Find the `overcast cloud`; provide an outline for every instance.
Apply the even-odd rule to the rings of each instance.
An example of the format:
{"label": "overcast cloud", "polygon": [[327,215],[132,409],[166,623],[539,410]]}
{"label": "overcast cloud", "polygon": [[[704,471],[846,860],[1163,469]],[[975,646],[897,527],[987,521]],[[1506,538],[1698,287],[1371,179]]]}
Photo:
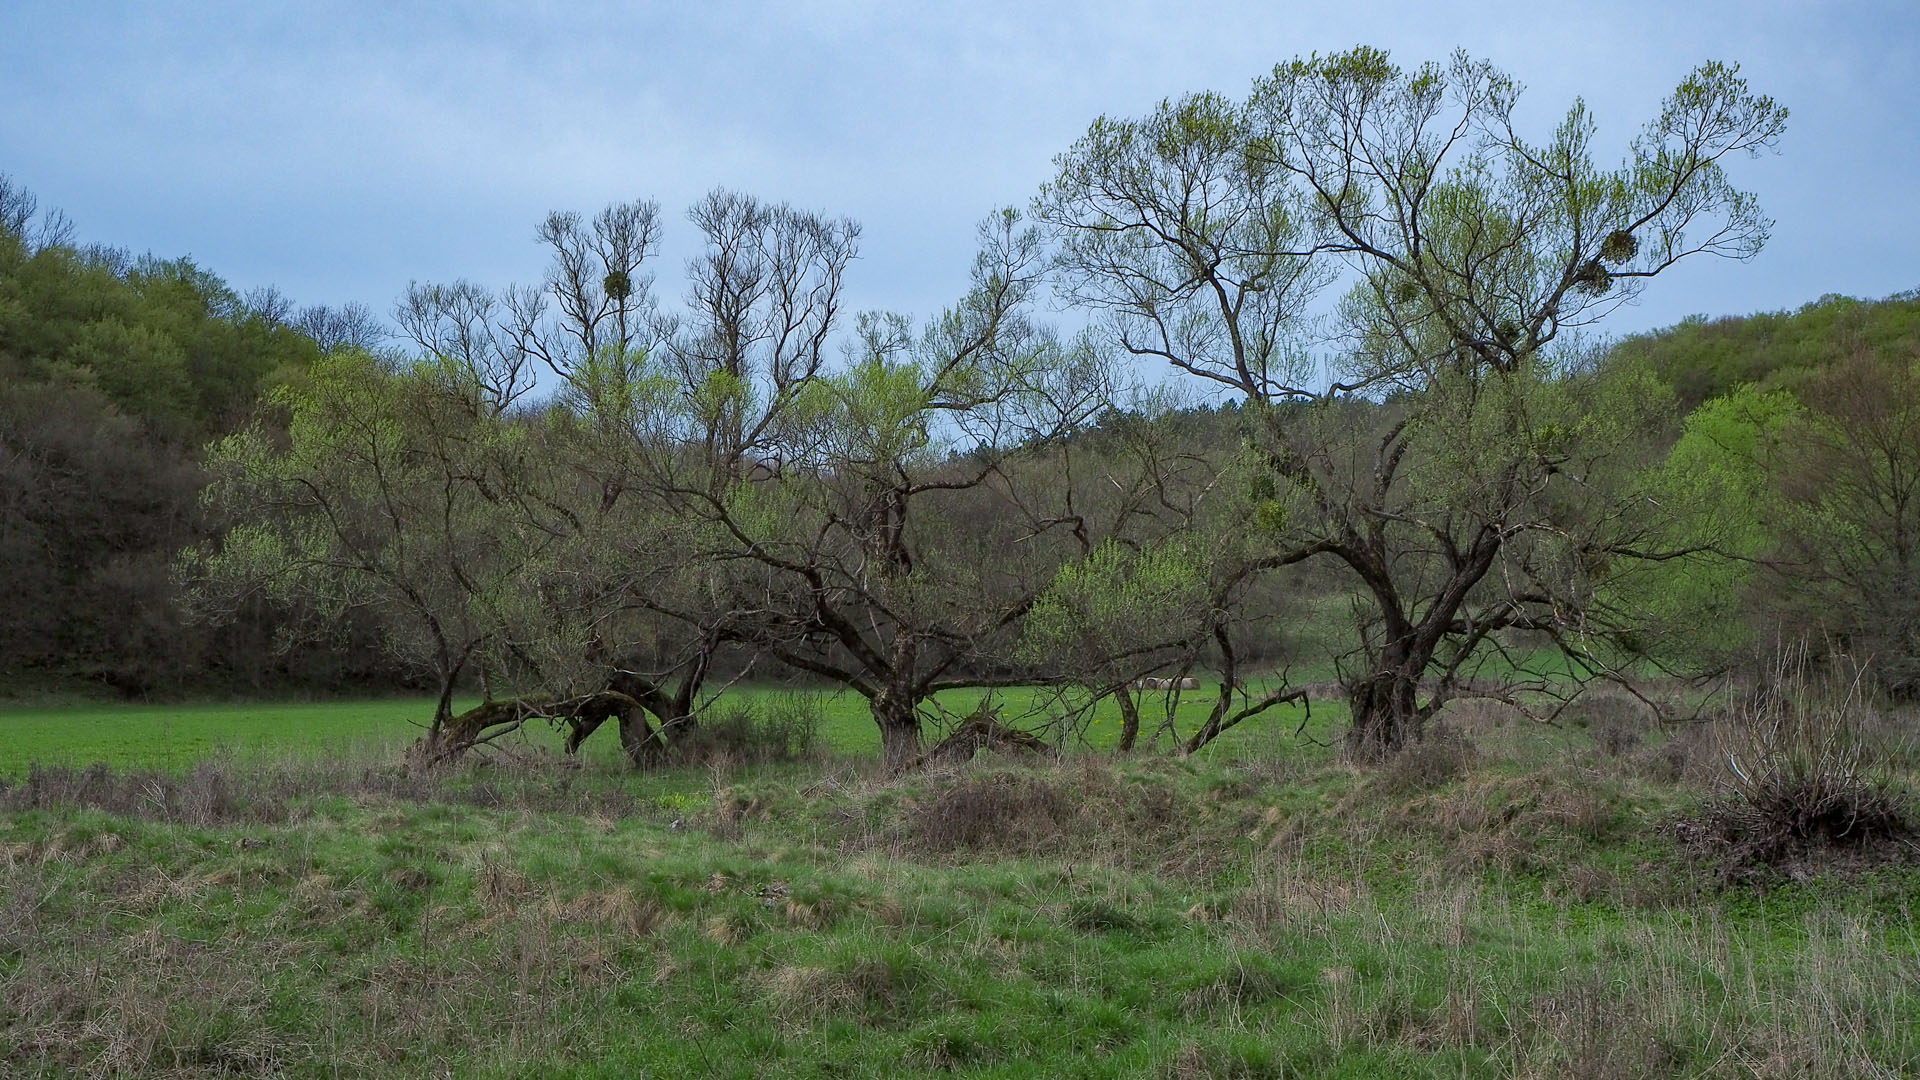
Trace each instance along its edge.
{"label": "overcast cloud", "polygon": [[1522,113],[1543,132],[1582,94],[1601,123],[1600,147],[1613,157],[1687,70],[1706,58],[1738,61],[1752,84],[1793,111],[1780,155],[1733,162],[1737,184],[1755,191],[1777,224],[1769,249],[1748,265],[1700,259],[1664,277],[1605,327],[1617,333],[1667,324],[1690,313],[1726,314],[1796,306],[1829,291],[1873,297],[1920,286],[1920,218],[1912,198],[1920,167],[1920,4],[1787,2],[1595,3],[1141,3],[1024,5],[815,2],[776,4],[49,3],[13,0],[0,7],[0,170],[71,215],[84,239],[195,259],[242,290],[273,283],[300,303],[359,301],[385,312],[408,281],[471,278],[492,285],[536,278],[544,265],[532,229],[548,209],[593,210],[613,199],[658,198],[675,226],[658,276],[672,297],[690,241],[684,207],[715,184],[858,218],[866,230],[851,283],[855,305],[929,314],[963,289],[976,221],[998,205],[1025,205],[1061,153],[1097,114],[1136,115],[1163,97],[1209,88],[1241,96],[1254,78],[1293,55],[1377,44],[1405,64],[1444,57],[1457,46],[1493,60],[1528,85]]}

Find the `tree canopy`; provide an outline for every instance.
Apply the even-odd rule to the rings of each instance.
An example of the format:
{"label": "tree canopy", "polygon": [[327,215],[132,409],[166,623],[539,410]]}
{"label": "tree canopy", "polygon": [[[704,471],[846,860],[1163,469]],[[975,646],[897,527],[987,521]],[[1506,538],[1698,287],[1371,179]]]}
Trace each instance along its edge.
{"label": "tree canopy", "polygon": [[[1374,49],[1282,63],[1241,102],[1206,93],[1164,103],[1141,120],[1099,119],[1066,155],[1036,206],[1059,239],[1056,263],[1071,299],[1101,313],[1120,348],[1243,395],[1258,418],[1257,444],[1276,482],[1273,541],[1258,561],[1265,569],[1325,558],[1345,566],[1367,606],[1345,681],[1353,707],[1352,749],[1384,755],[1417,735],[1503,629],[1547,633],[1599,675],[1619,670],[1593,644],[1623,640],[1591,577],[1602,561],[1661,558],[1645,519],[1596,498],[1599,476],[1631,466],[1632,432],[1648,430],[1649,383],[1575,379],[1560,346],[1568,332],[1595,323],[1676,262],[1699,253],[1746,259],[1760,250],[1769,226],[1752,197],[1731,185],[1722,161],[1774,145],[1784,128],[1785,109],[1749,90],[1733,66],[1707,63],[1679,85],[1612,170],[1594,160],[1594,122],[1577,100],[1547,140],[1528,139],[1514,124],[1519,85],[1489,64],[1457,53],[1449,63],[1402,68]],[[1305,316],[1319,289],[1343,287],[1336,312],[1311,329]],[[1336,346],[1325,363],[1316,341]]]}

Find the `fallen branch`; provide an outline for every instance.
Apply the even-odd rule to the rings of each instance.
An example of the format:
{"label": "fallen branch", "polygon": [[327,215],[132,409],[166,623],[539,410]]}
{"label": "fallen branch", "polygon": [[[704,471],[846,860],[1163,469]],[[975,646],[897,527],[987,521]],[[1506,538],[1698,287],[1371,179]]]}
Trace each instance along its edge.
{"label": "fallen branch", "polygon": [[1052,756],[1054,748],[1031,733],[1006,726],[999,721],[997,713],[984,707],[963,720],[948,736],[927,752],[907,765],[903,771],[913,771],[935,765],[957,765],[970,760],[984,749],[1008,753],[1034,754]]}

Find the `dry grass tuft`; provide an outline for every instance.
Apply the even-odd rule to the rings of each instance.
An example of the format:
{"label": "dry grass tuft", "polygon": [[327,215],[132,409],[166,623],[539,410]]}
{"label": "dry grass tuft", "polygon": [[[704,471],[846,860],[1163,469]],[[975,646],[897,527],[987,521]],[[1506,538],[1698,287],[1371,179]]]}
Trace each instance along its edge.
{"label": "dry grass tuft", "polygon": [[808,1024],[824,1017],[851,1012],[858,1003],[858,996],[847,983],[825,966],[790,965],[777,968],[767,974],[763,979],[764,997],[775,1014],[784,1021]]}
{"label": "dry grass tuft", "polygon": [[1038,763],[975,765],[916,778],[903,793],[905,804],[873,838],[906,855],[989,855],[1072,856],[1087,862],[1159,867],[1163,872],[1185,877],[1212,873],[1223,853],[1214,846],[1188,843],[1209,816],[1193,797],[1152,773],[1124,774],[1106,759],[1088,759],[1068,764]]}
{"label": "dry grass tuft", "polygon": [[622,940],[634,941],[646,938],[661,928],[669,920],[669,914],[656,898],[635,895],[630,889],[587,894],[563,903],[555,902],[550,906],[554,917],[562,923],[582,924],[609,932]]}
{"label": "dry grass tuft", "polygon": [[1221,1046],[1197,1041],[1183,1043],[1163,1064],[1158,1075],[1166,1080],[1280,1080],[1291,1075],[1283,1060],[1276,1059],[1263,1047],[1236,1045]]}
{"label": "dry grass tuft", "polygon": [[1469,771],[1479,758],[1472,742],[1453,728],[1435,725],[1419,743],[1403,748],[1368,777],[1367,786],[1371,793],[1388,798],[1399,798],[1415,793],[1435,789],[1453,781]]}
{"label": "dry grass tuft", "polygon": [[710,916],[703,927],[703,935],[717,944],[730,948],[738,945],[754,935],[760,928],[752,917],[742,912],[730,911]]}
{"label": "dry grass tuft", "polygon": [[1684,837],[1719,846],[1734,865],[1774,867],[1835,855],[1855,861],[1900,860],[1920,853],[1913,841],[1920,830],[1910,798],[1894,785],[1892,763],[1906,754],[1902,735],[1889,742],[1890,727],[1879,721],[1862,669],[1810,675],[1802,653],[1785,652],[1767,677],[1714,725],[1714,750],[1723,766],[1719,796],[1709,802],[1696,826],[1682,829]]}

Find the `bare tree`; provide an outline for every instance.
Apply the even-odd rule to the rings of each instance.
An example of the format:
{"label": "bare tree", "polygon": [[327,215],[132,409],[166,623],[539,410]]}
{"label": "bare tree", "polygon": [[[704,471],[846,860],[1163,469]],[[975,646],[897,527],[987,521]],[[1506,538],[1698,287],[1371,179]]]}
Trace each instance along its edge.
{"label": "bare tree", "polygon": [[293,301],[276,286],[266,285],[250,289],[240,300],[240,308],[250,316],[273,328],[291,325],[295,316]]}
{"label": "bare tree", "polygon": [[536,386],[533,358],[516,332],[516,324],[506,320],[507,308],[492,292],[473,282],[462,280],[449,284],[410,283],[393,314],[404,335],[428,358],[443,369],[451,381],[476,393],[477,403],[497,415],[504,412]]}
{"label": "bare tree", "polygon": [[636,378],[636,366],[645,362],[657,335],[656,305],[645,263],[658,252],[661,233],[658,205],[650,200],[611,204],[589,220],[572,211],[552,211],[537,229],[537,240],[549,251],[550,263],[544,282],[539,287],[513,286],[501,294],[503,333],[517,351],[560,377],[577,396],[590,403],[623,394]]}
{"label": "bare tree", "polygon": [[[802,387],[820,374],[837,321],[844,273],[856,250],[856,224],[716,190],[688,214],[706,242],[689,267],[690,288],[683,316],[660,317],[636,257],[652,251],[656,231],[651,203],[616,207],[598,217],[590,233],[568,216],[553,215],[543,233],[556,255],[548,288],[563,316],[543,328],[520,313],[529,348],[566,380],[568,405],[587,421],[579,436],[593,451],[580,457],[579,471],[602,491],[601,511],[629,524],[607,536],[607,557],[623,559],[616,616],[603,622],[593,648],[611,667],[610,684],[643,703],[669,735],[691,728],[703,689],[722,652],[745,642],[755,606],[733,567],[704,558],[713,523],[702,510],[746,475],[778,469],[774,438]],[[590,277],[607,266],[606,279],[635,283],[626,312],[604,287],[596,295]],[[592,731],[583,724],[574,733],[575,746]]]}
{"label": "bare tree", "polygon": [[57,208],[42,211],[37,196],[16,184],[8,175],[0,172],[0,232],[17,237],[30,255],[56,247],[71,246],[75,238],[75,227],[66,214]]}
{"label": "bare tree", "polygon": [[1821,637],[1866,659],[1880,685],[1905,697],[1920,696],[1920,361],[1911,356],[1875,357],[1861,354],[1807,380],[1798,393],[1806,408],[1791,415],[1774,470],[1780,498],[1773,523],[1780,544],[1769,564],[1766,608],[1787,615],[1802,633]]}
{"label": "bare tree", "polygon": [[370,352],[384,345],[392,336],[390,329],[373,311],[357,301],[351,301],[337,308],[326,305],[312,305],[300,310],[292,322],[293,327],[312,339],[326,352],[347,348]]}

